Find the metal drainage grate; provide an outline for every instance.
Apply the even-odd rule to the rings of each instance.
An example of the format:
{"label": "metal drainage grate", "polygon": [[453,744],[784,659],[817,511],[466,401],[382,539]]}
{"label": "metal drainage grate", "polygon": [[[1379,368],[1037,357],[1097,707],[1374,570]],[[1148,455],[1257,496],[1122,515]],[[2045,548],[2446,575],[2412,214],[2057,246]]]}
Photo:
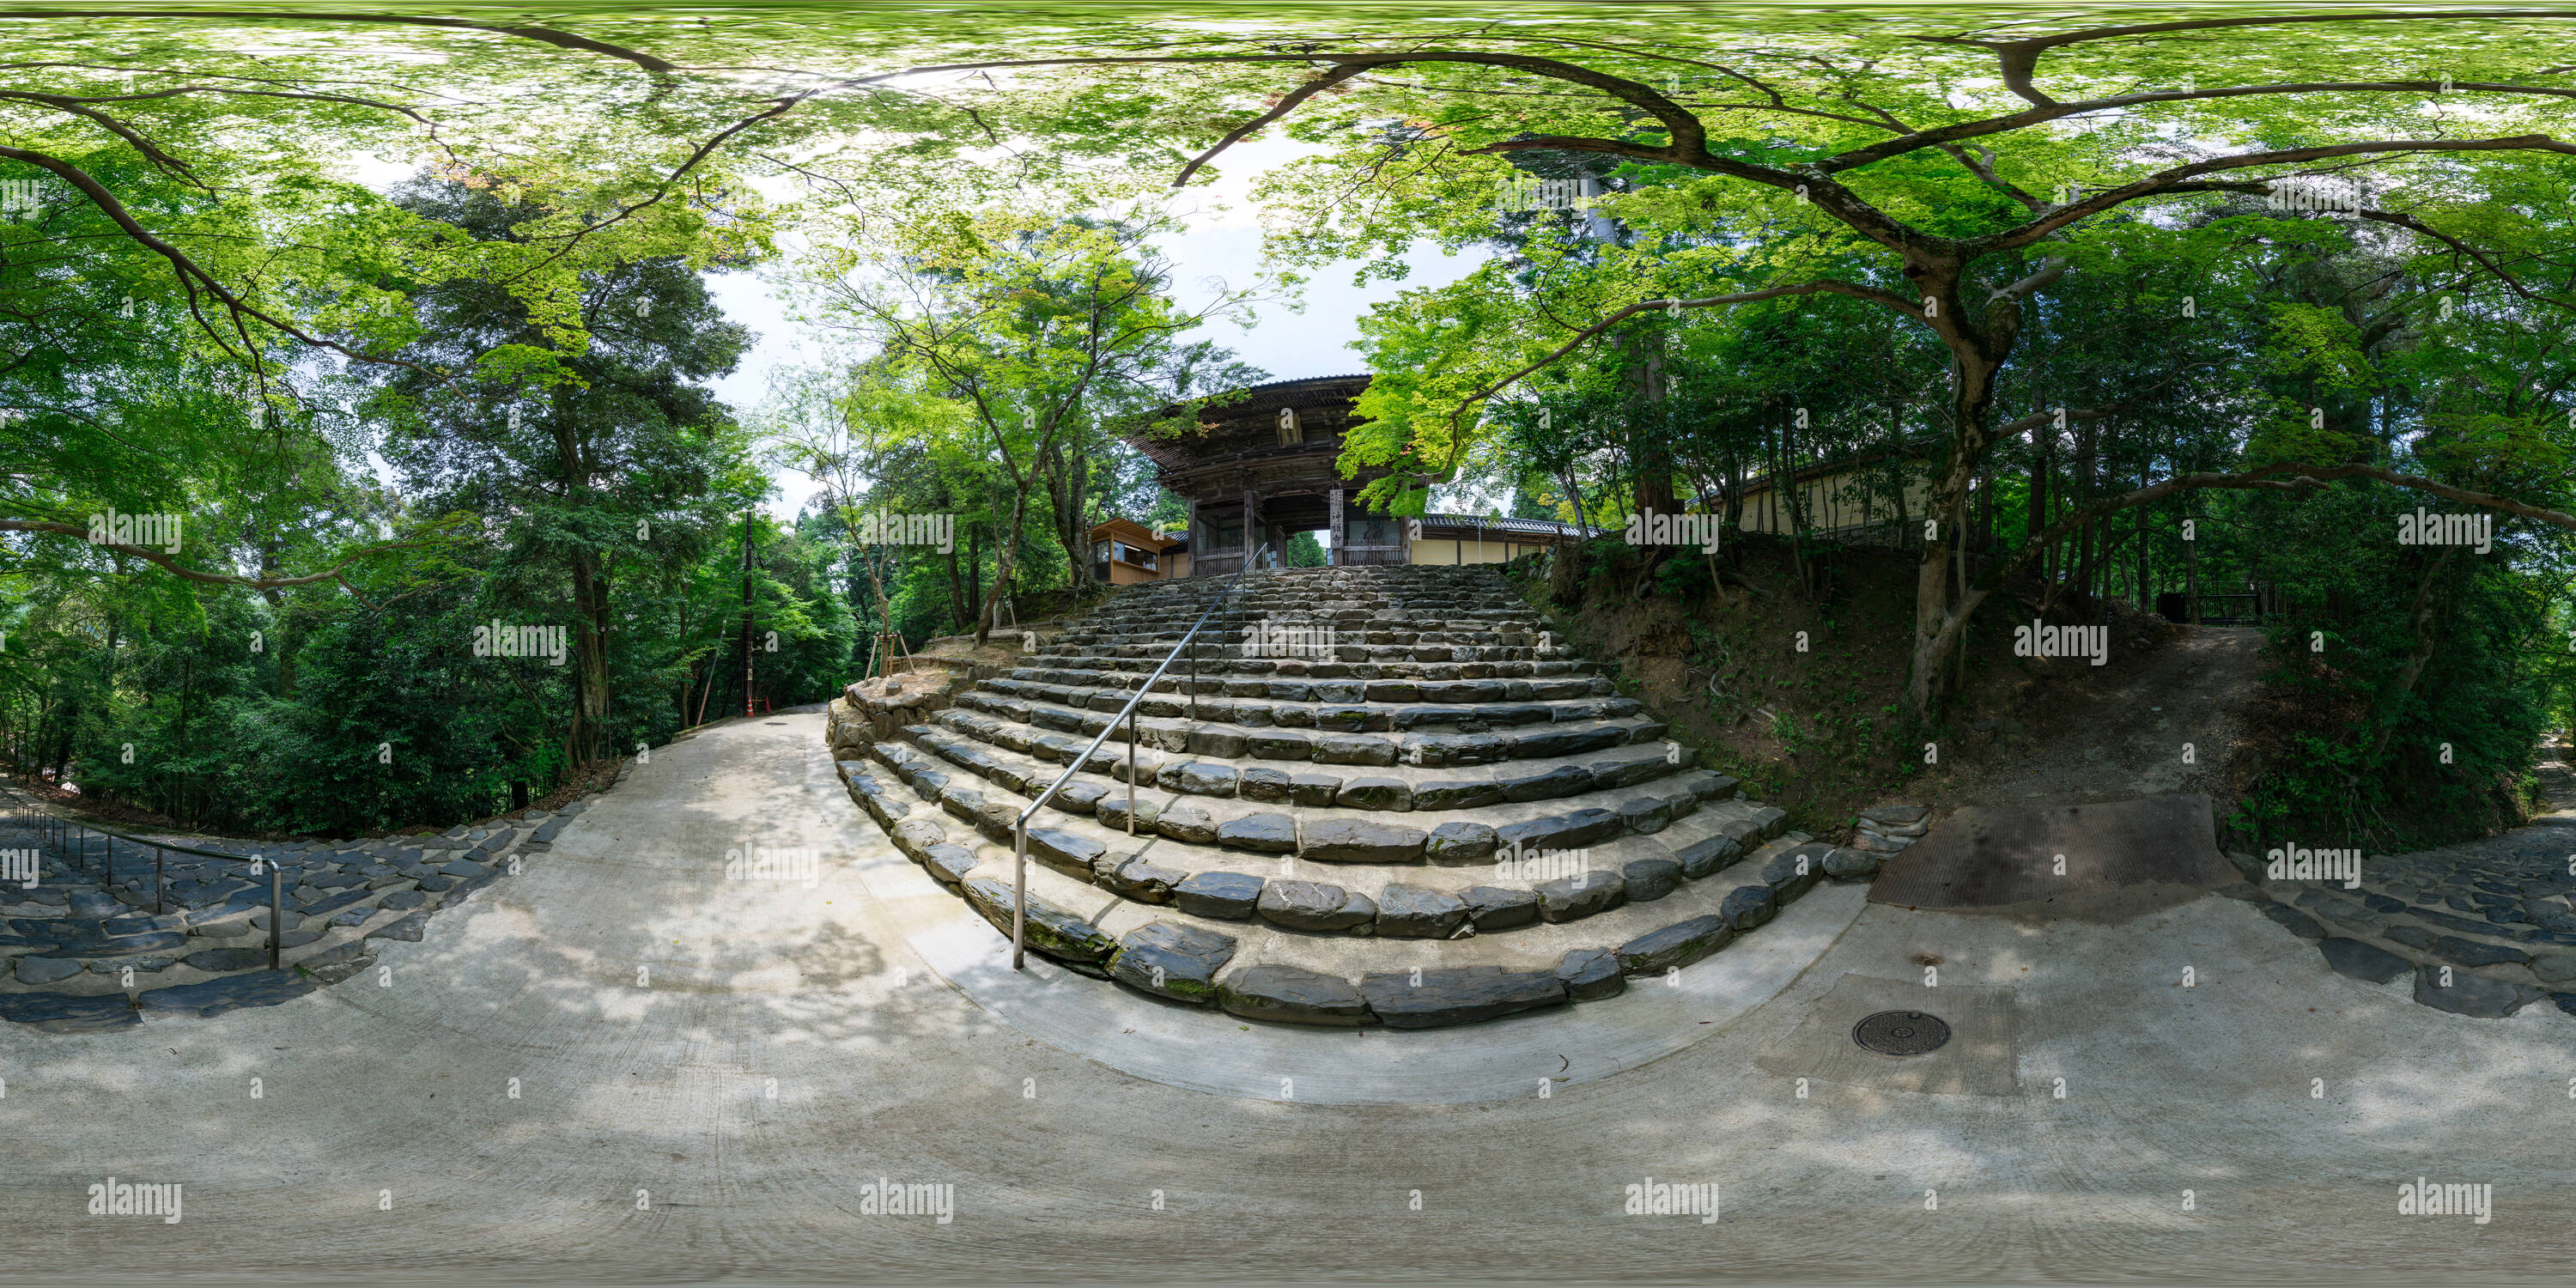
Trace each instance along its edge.
{"label": "metal drainage grate", "polygon": [[1928,1053],[1945,1045],[1951,1037],[1950,1025],[1935,1015],[1910,1011],[1887,1011],[1869,1015],[1855,1025],[1852,1038],[1861,1047],[1881,1054],[1907,1056]]}

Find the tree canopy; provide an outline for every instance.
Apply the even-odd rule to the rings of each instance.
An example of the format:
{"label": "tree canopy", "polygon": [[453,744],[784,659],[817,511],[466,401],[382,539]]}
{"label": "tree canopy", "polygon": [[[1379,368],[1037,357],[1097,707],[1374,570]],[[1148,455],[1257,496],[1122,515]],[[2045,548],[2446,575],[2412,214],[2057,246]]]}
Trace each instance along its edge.
{"label": "tree canopy", "polygon": [[[13,755],[182,812],[278,826],[373,826],[545,785],[737,703],[809,699],[869,663],[873,636],[990,629],[1006,594],[1088,590],[1088,529],[1101,518],[1178,519],[1122,436],[1161,412],[1263,379],[1264,353],[1219,350],[1205,326],[1332,270],[1400,288],[1359,322],[1370,383],[1343,464],[1389,471],[1366,502],[1405,514],[1478,497],[1608,530],[1643,509],[1739,514],[1760,480],[1834,462],[1871,525],[1902,523],[1918,553],[1910,718],[1934,726],[1974,614],[1999,593],[2070,605],[2252,583],[2273,627],[2341,642],[2321,683],[2368,696],[2341,794],[2480,709],[2480,773],[2514,770],[2516,732],[2566,705],[2557,653],[2524,649],[2560,630],[2576,422],[2568,110],[2576,15],[2449,8],[2262,14],[2180,8],[2116,24],[1987,10],[1848,13],[1539,3],[1502,22],[1422,5],[1266,10],[1224,23],[1140,4],[967,15],[586,9],[543,21],[421,8],[270,12],[20,5],[0,70],[0,535],[19,650],[0,649]],[[1269,258],[1262,280],[1185,293],[1168,250],[1198,192],[1258,139],[1297,151],[1252,188]],[[724,406],[707,388],[757,340],[717,310],[710,274],[762,272],[833,345],[757,408]],[[448,656],[459,636],[515,616],[568,631],[562,669]],[[2420,504],[2493,514],[2499,537],[2475,554],[2389,546],[2382,532]],[[791,523],[753,517],[783,466],[822,485]],[[1788,521],[1804,569],[1846,540],[1799,500]],[[946,541],[887,543],[872,515],[944,516]],[[1401,288],[1425,246],[1474,259],[1455,281]],[[344,785],[331,809],[291,802],[298,776]],[[155,757],[102,764],[99,749],[139,740]],[[1652,554],[1646,586],[1695,575]],[[427,699],[400,675],[473,697]]]}

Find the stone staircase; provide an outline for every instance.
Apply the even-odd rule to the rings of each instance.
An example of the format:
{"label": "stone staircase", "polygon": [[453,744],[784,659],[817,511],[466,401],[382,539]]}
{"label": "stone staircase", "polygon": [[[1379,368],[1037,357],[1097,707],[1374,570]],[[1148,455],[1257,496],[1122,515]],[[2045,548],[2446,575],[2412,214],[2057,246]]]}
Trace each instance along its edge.
{"label": "stone staircase", "polygon": [[[163,913],[155,913],[152,854],[128,841],[116,841],[112,874],[103,837],[91,832],[82,846],[45,831],[25,798],[6,792],[10,813],[0,817],[0,850],[40,852],[38,884],[0,883],[0,1017],[51,1031],[86,1031],[134,1025],[150,1012],[211,1016],[239,1007],[274,1004],[350,977],[373,965],[375,939],[419,940],[430,913],[511,872],[513,859],[543,851],[588,803],[579,800],[555,812],[532,811],[440,834],[342,843],[265,843],[158,834],[144,838],[243,856],[231,861],[172,852],[163,857]],[[253,852],[279,867],[287,925],[279,940],[281,970],[269,968],[269,881],[249,872]]]}
{"label": "stone staircase", "polygon": [[[1182,661],[1139,703],[1132,747],[1123,722],[1031,823],[1028,944],[1077,971],[1248,1018],[1310,1024],[1436,1027],[1619,993],[1628,977],[1663,975],[1707,956],[1828,876],[1865,879],[1882,856],[1784,835],[1784,811],[1739,798],[1734,779],[1704,769],[1590,663],[1571,655],[1492,567],[1379,566],[1251,572],[1197,643],[1196,702]],[[1133,587],[925,721],[879,741],[849,696],[832,704],[826,732],[849,792],[903,851],[1007,934],[1012,920],[1012,821],[1108,724],[1222,588],[1214,579]]]}

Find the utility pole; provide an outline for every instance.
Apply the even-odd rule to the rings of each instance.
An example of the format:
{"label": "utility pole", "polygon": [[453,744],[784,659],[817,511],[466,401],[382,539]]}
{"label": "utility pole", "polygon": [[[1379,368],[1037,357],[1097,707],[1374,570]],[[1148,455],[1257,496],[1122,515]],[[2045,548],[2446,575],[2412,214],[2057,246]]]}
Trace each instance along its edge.
{"label": "utility pole", "polygon": [[752,622],[753,589],[752,582],[753,538],[753,513],[747,510],[743,523],[742,588],[743,617],[740,632],[740,648],[745,716],[753,715]]}

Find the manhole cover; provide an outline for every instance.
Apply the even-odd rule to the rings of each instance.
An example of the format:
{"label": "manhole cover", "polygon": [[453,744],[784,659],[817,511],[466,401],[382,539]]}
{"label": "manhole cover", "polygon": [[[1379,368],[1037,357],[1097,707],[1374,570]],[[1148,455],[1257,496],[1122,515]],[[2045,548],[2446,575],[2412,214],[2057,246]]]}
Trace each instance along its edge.
{"label": "manhole cover", "polygon": [[1869,1015],[1856,1024],[1853,1031],[1854,1041],[1863,1048],[1883,1054],[1903,1056],[1927,1053],[1944,1046],[1951,1036],[1950,1026],[1940,1018],[1926,1013],[1903,1011],[1887,1011]]}

